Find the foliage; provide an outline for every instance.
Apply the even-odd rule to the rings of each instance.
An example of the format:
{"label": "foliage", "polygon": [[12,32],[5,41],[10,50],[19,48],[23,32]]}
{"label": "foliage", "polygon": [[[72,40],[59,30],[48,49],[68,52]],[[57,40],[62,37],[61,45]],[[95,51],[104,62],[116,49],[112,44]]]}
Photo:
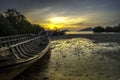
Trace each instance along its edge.
{"label": "foliage", "polygon": [[94,28],[93,29],[94,32],[120,32],[120,24],[116,25],[118,26],[110,27],[108,26],[104,28],[105,27],[99,26],[98,26]]}
{"label": "foliage", "polygon": [[114,32],[120,32],[120,24],[117,25],[119,26],[116,26],[113,28]]}
{"label": "foliage", "polygon": [[96,32],[104,32],[104,28],[100,26],[98,26],[94,28],[93,31]]}
{"label": "foliage", "polygon": [[38,33],[42,30],[44,30],[42,27],[36,24],[31,24],[26,18],[26,17],[15,9],[9,9],[4,13],[0,13],[0,36],[17,35],[15,34],[29,34],[29,33],[33,34]]}
{"label": "foliage", "polygon": [[112,27],[107,26],[105,29],[105,32],[113,32],[114,31]]}
{"label": "foliage", "polygon": [[11,35],[16,34],[16,32],[12,25],[11,24],[5,17],[1,12],[0,17],[0,36]]}

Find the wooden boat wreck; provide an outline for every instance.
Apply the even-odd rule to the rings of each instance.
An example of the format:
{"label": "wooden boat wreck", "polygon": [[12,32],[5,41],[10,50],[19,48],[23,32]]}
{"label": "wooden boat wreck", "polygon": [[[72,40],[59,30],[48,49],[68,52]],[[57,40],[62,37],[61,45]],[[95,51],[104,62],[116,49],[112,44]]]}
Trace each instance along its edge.
{"label": "wooden boat wreck", "polygon": [[17,75],[23,71],[27,68],[37,60],[41,58],[48,50],[50,45],[50,39],[48,37],[44,36],[30,34],[26,34],[26,35],[8,36],[10,37],[0,37],[0,80],[10,80],[12,79]]}

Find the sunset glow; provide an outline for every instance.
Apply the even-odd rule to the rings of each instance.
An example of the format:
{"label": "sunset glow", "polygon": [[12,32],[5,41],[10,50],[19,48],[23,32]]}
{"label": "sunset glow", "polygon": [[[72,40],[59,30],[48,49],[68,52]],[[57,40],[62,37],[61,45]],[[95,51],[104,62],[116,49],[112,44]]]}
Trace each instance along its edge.
{"label": "sunset glow", "polygon": [[[79,28],[86,27],[83,24],[84,21],[87,21],[87,18],[86,17],[70,17],[70,16],[66,16],[66,17],[53,17],[53,18],[48,19],[48,23],[42,23],[44,25],[44,28],[49,29],[49,30],[56,30],[56,29],[66,29],[66,28],[70,28],[71,29],[71,28],[77,29],[79,27]],[[40,24],[41,24],[41,23]]]}
{"label": "sunset glow", "polygon": [[[99,25],[104,26],[108,26],[119,24],[120,19],[119,17],[120,15],[119,0],[91,0],[93,1],[89,0],[56,0],[58,1],[54,0],[53,1],[49,0],[42,0],[34,1],[30,0],[28,5],[26,5],[28,2],[24,0],[18,1],[20,0],[10,1],[8,0],[8,2],[5,0],[3,0],[2,4],[1,5],[0,10],[3,11],[9,8],[14,8],[14,7],[22,12],[27,18],[30,22],[34,24],[38,24],[45,28],[45,29],[49,29],[54,30],[55,28],[54,29],[55,25],[58,29],[64,28],[65,29],[80,29],[90,27],[94,27]],[[2,10],[2,6],[4,7]],[[32,7],[30,6],[33,5]]]}
{"label": "sunset glow", "polygon": [[120,0],[0,0],[0,80],[120,80]]}
{"label": "sunset glow", "polygon": [[50,18],[46,19],[48,20],[48,23],[39,23],[42,24],[45,29],[50,30],[57,30],[62,29],[64,25],[65,25],[67,20],[66,19],[65,17],[52,17],[54,18]]}
{"label": "sunset glow", "polygon": [[49,20],[53,23],[64,23],[65,22],[65,18],[61,17],[56,17]]}
{"label": "sunset glow", "polygon": [[63,29],[63,25],[58,24],[54,24],[50,23],[52,24],[46,24],[44,25],[43,23],[43,27],[48,30],[58,30]]}

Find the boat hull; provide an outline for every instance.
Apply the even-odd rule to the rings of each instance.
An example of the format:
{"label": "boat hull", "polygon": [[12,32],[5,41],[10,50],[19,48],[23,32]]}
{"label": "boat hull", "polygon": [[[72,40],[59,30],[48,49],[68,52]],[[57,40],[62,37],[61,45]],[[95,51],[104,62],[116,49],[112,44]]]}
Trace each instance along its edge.
{"label": "boat hull", "polygon": [[12,79],[23,71],[31,65],[36,61],[42,57],[44,55],[46,55],[44,54],[48,51],[50,44],[50,40],[48,44],[41,52],[39,52],[36,56],[36,57],[30,60],[20,63],[15,64],[4,68],[4,70],[3,68],[1,72],[0,70],[0,80],[12,80]]}

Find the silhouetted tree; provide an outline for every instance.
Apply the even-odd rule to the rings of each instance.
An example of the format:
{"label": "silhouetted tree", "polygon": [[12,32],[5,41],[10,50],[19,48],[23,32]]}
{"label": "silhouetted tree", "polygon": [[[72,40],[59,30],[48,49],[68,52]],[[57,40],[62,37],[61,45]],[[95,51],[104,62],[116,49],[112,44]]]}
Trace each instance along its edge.
{"label": "silhouetted tree", "polygon": [[23,20],[24,21],[20,21],[16,26],[18,28],[16,28],[19,34],[25,34],[32,33],[33,29],[31,28],[32,26],[30,22]]}
{"label": "silhouetted tree", "polygon": [[36,24],[32,24],[26,19],[24,15],[19,12],[15,9],[8,9],[4,14],[4,16],[1,12],[0,15],[0,28],[1,32],[0,30],[0,36],[12,35],[19,34],[29,34],[29,33],[33,34],[38,33],[42,30],[44,30],[42,27]]}
{"label": "silhouetted tree", "polygon": [[43,28],[40,26],[36,24],[33,24],[32,26],[34,33],[39,33],[41,31],[45,31],[44,28]]}
{"label": "silhouetted tree", "polygon": [[102,26],[98,26],[94,28],[93,31],[96,32],[104,32],[104,28]]}
{"label": "silhouetted tree", "polygon": [[[22,14],[15,9],[9,9],[5,12],[6,18],[12,25],[17,31],[19,33],[20,33],[19,29],[20,31],[20,28],[18,28],[18,25],[22,22],[26,21],[26,19],[23,14]],[[21,25],[21,27],[22,27],[22,26]]]}
{"label": "silhouetted tree", "polygon": [[8,9],[5,13],[6,17],[9,21],[10,23],[14,24],[14,26],[21,21],[26,20],[25,16],[19,12],[15,9]]}
{"label": "silhouetted tree", "polygon": [[11,35],[12,35],[16,33],[15,29],[13,27],[5,17],[1,12],[0,15],[0,36],[4,35],[2,36]]}
{"label": "silhouetted tree", "polygon": [[103,27],[99,26],[94,28],[93,31],[96,32],[120,32],[120,24],[117,24],[119,25],[112,27],[108,27],[110,26],[105,27],[105,30]]}
{"label": "silhouetted tree", "polygon": [[108,26],[105,28],[105,32],[114,32],[113,28]]}
{"label": "silhouetted tree", "polygon": [[120,24],[117,25],[119,26],[116,26],[113,28],[114,32],[120,32]]}

